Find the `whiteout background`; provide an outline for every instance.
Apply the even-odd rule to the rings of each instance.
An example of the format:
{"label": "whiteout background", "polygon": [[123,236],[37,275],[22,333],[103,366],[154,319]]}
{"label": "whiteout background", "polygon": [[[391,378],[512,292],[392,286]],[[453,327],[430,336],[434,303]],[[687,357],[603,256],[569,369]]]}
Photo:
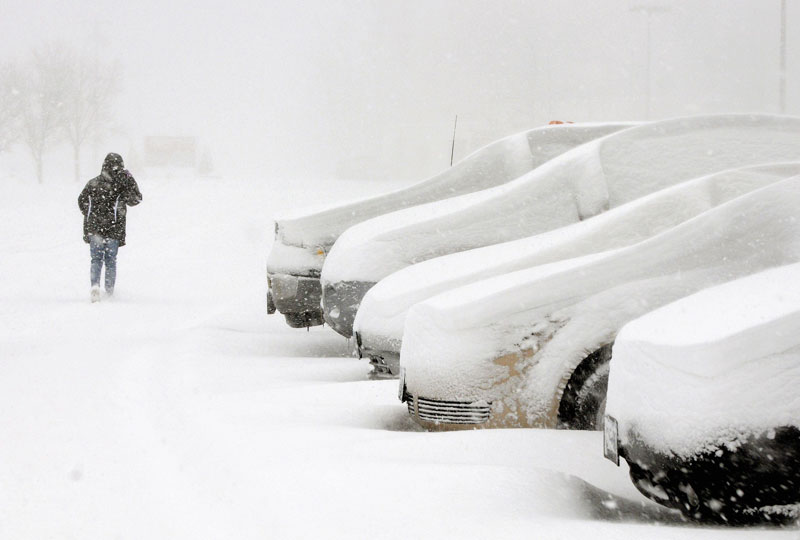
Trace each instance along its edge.
{"label": "whiteout background", "polygon": [[[312,185],[284,182],[247,184],[239,180],[168,180],[138,175],[144,201],[129,211],[128,245],[120,250],[117,297],[93,306],[88,299],[89,248],[82,242],[77,185],[37,186],[10,183],[0,205],[0,419],[0,539],[187,538],[610,538],[798,538],[797,529],[752,528],[736,530],[691,526],[637,494],[622,468],[603,459],[600,433],[517,430],[475,431],[436,434],[416,431],[397,397],[396,381],[369,381],[367,362],[348,357],[344,340],[326,327],[300,332],[265,314],[265,260],[271,241],[271,217],[286,207],[344,200],[367,194],[362,184],[327,181]],[[375,192],[398,186],[373,184]]]}
{"label": "whiteout background", "polygon": [[[93,0],[86,2],[3,0],[0,10],[0,61],[22,59],[32,48],[53,40],[83,47],[107,60],[118,60],[124,69],[122,92],[117,102],[118,130],[113,141],[106,137],[85,152],[87,170],[110,150],[126,155],[144,135],[195,135],[210,152],[218,171],[229,174],[251,173],[251,177],[351,177],[421,180],[449,165],[454,116],[459,115],[455,160],[494,140],[553,120],[594,121],[645,120],[647,108],[647,16],[631,9],[650,4],[669,9],[650,16],[650,119],[697,114],[779,111],[780,0],[411,0],[307,0],[299,3],[276,0],[241,0],[234,3],[217,0]],[[787,0],[786,35],[786,113],[800,115],[800,1]],[[25,159],[15,171],[21,179],[33,172]],[[59,163],[49,163],[44,174],[59,171]]]}
{"label": "whiteout background", "polygon": [[[429,434],[415,431],[396,395],[395,381],[369,381],[367,363],[347,357],[345,341],[325,327],[300,332],[265,314],[265,267],[274,216],[402,186],[383,182],[346,183],[323,180],[346,173],[371,179],[422,180],[449,164],[453,117],[459,115],[455,160],[492,140],[557,119],[581,121],[643,120],[645,115],[646,16],[630,11],[640,1],[572,0],[563,2],[481,1],[216,2],[5,0],[0,6],[0,61],[16,60],[47,40],[63,40],[122,63],[125,71],[116,132],[85,151],[86,181],[109,150],[124,154],[144,135],[196,135],[210,150],[220,179],[168,179],[135,170],[145,201],[129,212],[129,244],[120,251],[117,298],[100,306],[88,303],[88,247],[83,243],[76,199],[81,186],[68,180],[72,166],[63,144],[47,156],[45,186],[35,186],[29,159],[19,145],[0,159],[0,539],[411,537],[642,538],[730,538],[732,530],[691,527],[637,495],[622,469],[602,460],[600,434],[522,430]],[[779,1],[689,0],[669,2],[670,12],[652,17],[651,119],[697,113],[778,112]],[[789,0],[787,35],[787,113],[799,114],[799,4]],[[741,538],[798,538],[797,530],[747,529],[734,531]]]}

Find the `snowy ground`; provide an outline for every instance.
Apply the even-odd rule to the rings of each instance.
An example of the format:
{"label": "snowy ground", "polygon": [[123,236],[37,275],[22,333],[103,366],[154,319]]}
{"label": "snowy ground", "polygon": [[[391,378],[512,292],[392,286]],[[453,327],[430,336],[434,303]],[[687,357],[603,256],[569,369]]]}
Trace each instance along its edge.
{"label": "snowy ground", "polygon": [[345,340],[327,328],[297,331],[265,313],[265,260],[272,239],[271,218],[285,208],[331,200],[342,201],[397,186],[321,182],[311,190],[302,182],[252,185],[218,180],[168,180],[138,177],[145,201],[129,211],[128,245],[120,250],[117,297],[95,306],[88,302],[88,248],[81,240],[81,218],[75,201],[81,186],[67,183],[36,186],[5,182],[0,203],[0,473],[0,539],[57,539],[442,538],[800,538],[798,529],[755,528],[734,530],[693,526],[639,496],[627,478],[627,470],[603,460],[599,433],[516,430],[427,433],[416,430],[396,397],[396,381],[369,381],[366,362],[347,357]]}

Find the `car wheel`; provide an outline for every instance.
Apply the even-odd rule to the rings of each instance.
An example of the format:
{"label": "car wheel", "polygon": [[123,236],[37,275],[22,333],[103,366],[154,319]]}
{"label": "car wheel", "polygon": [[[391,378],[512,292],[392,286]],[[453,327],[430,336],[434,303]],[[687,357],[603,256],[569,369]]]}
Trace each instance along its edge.
{"label": "car wheel", "polygon": [[583,360],[572,374],[563,393],[559,408],[559,427],[568,429],[591,430],[602,430],[610,365],[612,344],[608,344],[598,349]]}
{"label": "car wheel", "polygon": [[267,308],[268,314],[273,314],[276,312],[276,308],[271,290],[267,290]]}

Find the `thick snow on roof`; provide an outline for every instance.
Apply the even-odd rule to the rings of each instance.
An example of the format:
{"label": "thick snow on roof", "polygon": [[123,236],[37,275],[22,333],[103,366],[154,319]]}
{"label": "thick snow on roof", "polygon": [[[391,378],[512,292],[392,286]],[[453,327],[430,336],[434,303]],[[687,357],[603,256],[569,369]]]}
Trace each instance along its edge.
{"label": "thick snow on roof", "polygon": [[626,325],[620,333],[614,347],[608,398],[607,413],[617,418],[624,434],[632,426],[647,443],[685,456],[720,443],[731,443],[750,434],[760,434],[780,426],[800,426],[800,400],[797,389],[800,382],[800,264],[792,264],[762,272],[696,293],[652,312]]}
{"label": "thick snow on roof", "polygon": [[800,118],[763,115],[721,115],[681,118],[633,127],[590,142],[560,156],[510,183],[480,192],[386,214],[350,228],[339,238],[326,259],[322,279],[327,282],[350,281],[376,282],[399,269],[434,257],[533,235],[577,222],[650,193],[689,179],[721,170],[760,163],[797,160],[800,156]]}
{"label": "thick snow on roof", "polygon": [[690,283],[698,275],[704,276],[698,284],[708,284],[707,270],[714,274],[713,282],[719,283],[778,265],[800,261],[800,221],[796,217],[800,202],[800,177],[792,177],[734,199],[653,237],[628,247],[522,270],[453,289],[413,306],[407,316],[402,345],[401,364],[407,367],[407,381],[411,381],[414,371],[448,373],[447,380],[427,381],[429,393],[438,388],[487,388],[487,376],[501,376],[500,370],[492,375],[479,366],[492,364],[491,360],[503,354],[520,350],[522,341],[528,340],[526,347],[537,349],[536,335],[547,339],[563,323],[551,315],[591,296],[628,283],[673,275]]}
{"label": "thick snow on roof", "polygon": [[544,126],[516,134],[492,143],[471,154],[449,169],[426,180],[407,188],[295,218],[277,219],[279,239],[286,244],[301,247],[329,247],[348,227],[365,220],[391,211],[465,194],[506,183],[528,172],[556,156],[586,142],[636,124],[619,122],[604,124],[579,124]]}
{"label": "thick snow on roof", "polygon": [[791,286],[800,282],[800,265],[787,266],[763,272],[703,291],[657,310],[627,326],[624,334],[626,342],[638,342],[641,350],[646,348],[648,356],[656,360],[661,359],[665,365],[700,376],[713,377],[740,363],[783,351],[800,343],[800,321],[800,287]]}
{"label": "thick snow on roof", "polygon": [[[562,299],[563,295],[584,296],[583,291],[594,291],[624,280],[697,268],[725,265],[737,260],[751,263],[757,268],[772,264],[787,263],[800,252],[800,221],[796,216],[800,203],[800,177],[792,177],[734,199],[649,239],[627,247],[586,257],[587,265],[568,260],[507,274],[448,291],[412,308],[429,312],[448,327],[478,326],[489,320],[517,310],[515,306],[545,305]],[[551,275],[547,282],[537,281]],[[478,304],[482,310],[472,310]]]}
{"label": "thick snow on roof", "polygon": [[535,236],[435,258],[402,269],[384,278],[367,293],[360,306],[354,326],[367,346],[399,351],[406,314],[412,305],[441,292],[479,280],[521,269],[631,244],[663,231],[739,195],[787,177],[800,174],[800,162],[783,164],[770,164],[725,171],[690,180],[643,197],[587,220]]}

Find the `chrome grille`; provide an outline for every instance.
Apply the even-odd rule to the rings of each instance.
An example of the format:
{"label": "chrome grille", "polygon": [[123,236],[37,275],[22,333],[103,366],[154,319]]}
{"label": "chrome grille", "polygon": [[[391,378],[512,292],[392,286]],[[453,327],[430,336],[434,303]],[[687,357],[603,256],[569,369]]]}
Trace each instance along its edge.
{"label": "chrome grille", "polygon": [[491,403],[486,401],[474,402],[465,402],[436,400],[414,396],[407,394],[409,414],[417,414],[421,420],[433,422],[455,424],[480,424],[488,421],[491,413]]}

